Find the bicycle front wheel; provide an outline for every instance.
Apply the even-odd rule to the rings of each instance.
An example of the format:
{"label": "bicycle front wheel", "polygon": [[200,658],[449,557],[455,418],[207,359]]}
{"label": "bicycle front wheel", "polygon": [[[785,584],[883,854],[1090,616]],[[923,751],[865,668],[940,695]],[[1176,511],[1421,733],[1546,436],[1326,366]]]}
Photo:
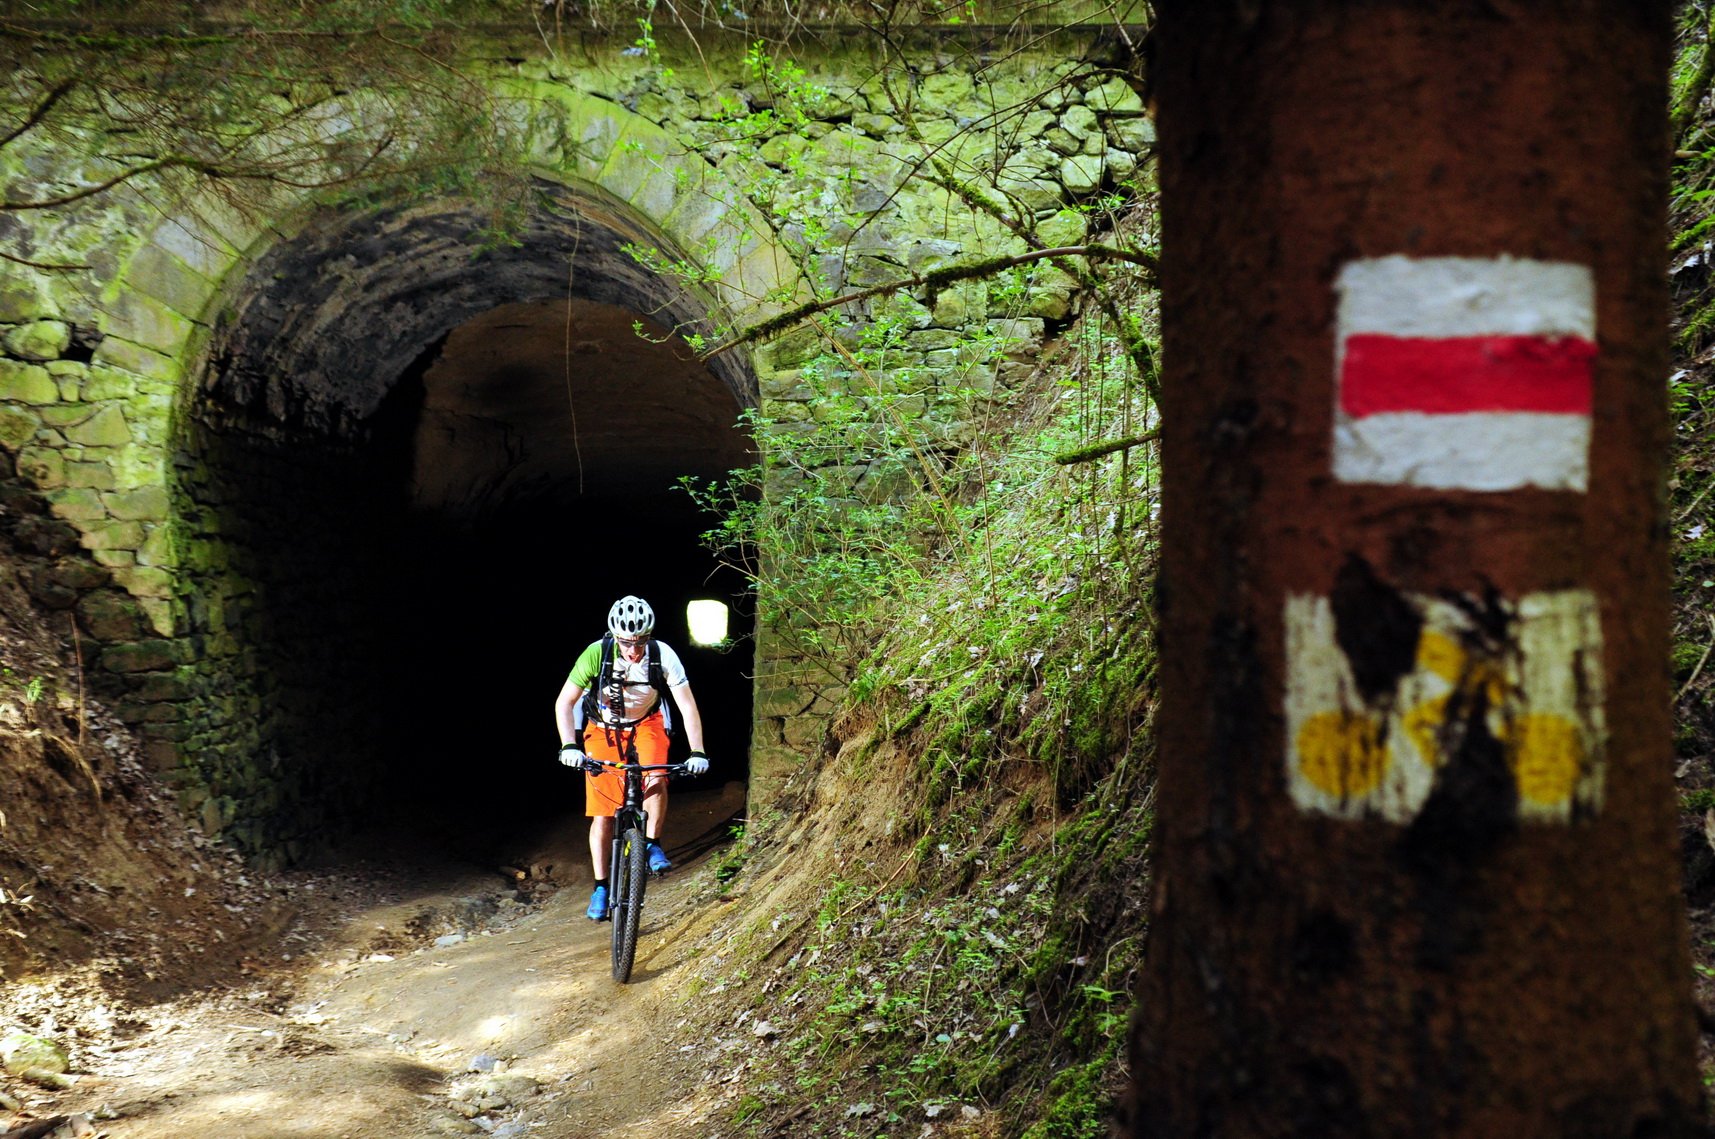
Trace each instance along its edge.
{"label": "bicycle front wheel", "polygon": [[648,841],[642,829],[634,828],[624,832],[619,843],[619,859],[613,871],[620,880],[612,926],[612,975],[617,982],[624,983],[630,980],[648,874]]}

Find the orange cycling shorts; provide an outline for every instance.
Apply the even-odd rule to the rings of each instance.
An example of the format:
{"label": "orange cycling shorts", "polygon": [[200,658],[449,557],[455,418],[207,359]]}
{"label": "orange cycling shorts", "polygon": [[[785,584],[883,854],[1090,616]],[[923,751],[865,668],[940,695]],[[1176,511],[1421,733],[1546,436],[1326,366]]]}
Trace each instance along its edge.
{"label": "orange cycling shorts", "polygon": [[[646,766],[668,763],[669,741],[661,713],[658,709],[632,727],[610,729],[598,723],[592,723],[585,728],[585,753],[592,758],[613,762],[624,762],[621,752],[625,737],[635,732],[637,762]],[[598,771],[586,771],[586,815],[593,818],[613,815],[623,805],[624,793],[623,772],[602,768]],[[666,793],[667,771],[644,772],[645,798]]]}

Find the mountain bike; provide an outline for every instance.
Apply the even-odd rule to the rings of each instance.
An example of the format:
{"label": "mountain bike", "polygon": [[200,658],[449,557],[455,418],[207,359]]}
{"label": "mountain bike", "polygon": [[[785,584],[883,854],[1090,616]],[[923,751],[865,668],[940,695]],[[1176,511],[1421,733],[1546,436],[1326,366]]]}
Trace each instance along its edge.
{"label": "mountain bike", "polygon": [[636,763],[635,745],[627,741],[625,764],[586,757],[586,767],[618,769],[624,773],[624,801],[615,813],[609,860],[609,916],[612,921],[612,975],[618,983],[627,983],[631,975],[647,882],[649,877],[643,774],[652,771],[667,771],[670,776],[684,773],[687,769],[684,763],[644,765]]}

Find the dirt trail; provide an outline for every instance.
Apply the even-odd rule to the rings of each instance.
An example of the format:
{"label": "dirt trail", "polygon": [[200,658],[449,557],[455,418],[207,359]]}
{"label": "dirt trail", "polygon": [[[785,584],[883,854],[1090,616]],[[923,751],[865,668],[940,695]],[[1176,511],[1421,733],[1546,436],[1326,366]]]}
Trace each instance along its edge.
{"label": "dirt trail", "polygon": [[96,985],[14,989],[11,998],[51,1003],[53,1019],[74,1041],[75,1088],[56,1093],[10,1085],[24,1109],[2,1122],[90,1112],[98,1134],[117,1139],[183,1139],[194,1136],[270,1139],[358,1139],[468,1134],[573,1139],[589,1136],[709,1139],[701,1120],[718,1095],[704,1084],[710,1059],[699,1043],[676,1031],[699,935],[718,908],[705,851],[742,802],[741,786],[675,797],[667,838],[678,865],[651,885],[633,980],[618,986],[609,976],[610,925],[585,918],[589,879],[584,820],[573,817],[535,840],[528,861],[554,866],[549,896],[520,905],[496,868],[452,861],[445,852],[389,853],[391,865],[411,864],[411,872],[342,870],[303,881],[303,892],[323,895],[316,939],[297,933],[280,946],[281,959],[254,963],[251,984],[189,1000],[137,1009],[117,1008]]}

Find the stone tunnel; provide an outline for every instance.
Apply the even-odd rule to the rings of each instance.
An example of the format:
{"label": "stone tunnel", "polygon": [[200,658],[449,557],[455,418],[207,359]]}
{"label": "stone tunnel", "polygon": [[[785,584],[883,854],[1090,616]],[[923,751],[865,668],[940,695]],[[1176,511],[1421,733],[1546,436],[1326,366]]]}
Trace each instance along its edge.
{"label": "stone tunnel", "polygon": [[[248,845],[309,845],[311,836],[281,832],[283,819],[319,831],[345,807],[369,813],[378,805],[509,814],[562,807],[575,791],[555,764],[551,703],[574,656],[601,631],[611,600],[635,592],[658,608],[658,633],[685,657],[724,779],[745,779],[749,744],[751,658],[745,581],[706,550],[699,536],[711,523],[678,480],[718,478],[754,460],[738,414],[755,403],[755,381],[735,359],[702,365],[672,329],[704,318],[695,300],[622,253],[624,243],[662,239],[598,200],[544,187],[545,203],[514,242],[473,252],[469,208],[323,216],[253,265],[214,335],[196,398],[181,417],[173,485],[184,560],[188,635],[203,642],[188,688],[204,705],[185,726],[197,752],[267,756],[279,779],[229,773],[217,786],[247,785],[246,805],[269,800],[270,833],[237,836]],[[698,647],[687,636],[685,605],[695,597],[723,600],[737,613],[730,646]],[[238,805],[204,798],[210,827],[246,828]]]}
{"label": "stone tunnel", "polygon": [[[111,700],[189,816],[263,863],[292,862],[387,805],[486,813],[484,826],[566,798],[549,708],[570,663],[621,593],[652,601],[662,636],[685,654],[721,778],[747,780],[753,815],[815,751],[842,688],[755,616],[757,596],[698,539],[712,523],[676,483],[720,476],[759,457],[740,414],[810,430],[829,395],[903,409],[944,454],[974,440],[992,392],[1018,382],[1074,304],[1071,277],[1043,266],[1027,278],[880,294],[843,310],[845,342],[805,328],[700,361],[690,348],[806,300],[1025,249],[1013,225],[928,179],[872,47],[837,35],[810,49],[795,114],[775,114],[778,74],[758,69],[748,36],[710,34],[644,58],[625,37],[471,43],[471,66],[519,135],[532,184],[523,220],[497,234],[485,203],[423,195],[341,204],[284,189],[244,210],[208,193],[144,192],[92,199],[60,215],[9,216],[7,240],[32,259],[78,262],[75,273],[12,265],[0,286],[0,518],[35,600],[71,617],[95,688]],[[1076,245],[1094,231],[1091,203],[1132,175],[1154,136],[1140,95],[1096,58],[1113,49],[1098,26],[1065,25],[999,48],[1017,30],[962,27],[911,80],[914,127],[991,199],[999,194],[1049,247]],[[706,596],[733,604],[733,644],[718,652],[689,645],[684,604]],[[856,366],[850,350],[880,330],[886,347]]]}

